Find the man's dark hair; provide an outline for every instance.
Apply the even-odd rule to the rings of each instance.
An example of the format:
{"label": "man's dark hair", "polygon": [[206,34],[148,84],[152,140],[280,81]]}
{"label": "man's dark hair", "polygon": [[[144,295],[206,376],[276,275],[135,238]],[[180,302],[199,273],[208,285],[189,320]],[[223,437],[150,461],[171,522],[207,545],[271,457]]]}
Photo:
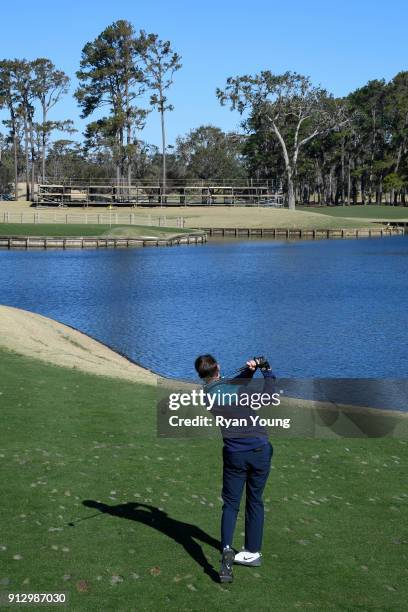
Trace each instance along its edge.
{"label": "man's dark hair", "polygon": [[213,356],[209,354],[201,355],[195,360],[195,368],[198,374],[201,379],[207,379],[212,378],[216,375],[217,371],[217,361]]}

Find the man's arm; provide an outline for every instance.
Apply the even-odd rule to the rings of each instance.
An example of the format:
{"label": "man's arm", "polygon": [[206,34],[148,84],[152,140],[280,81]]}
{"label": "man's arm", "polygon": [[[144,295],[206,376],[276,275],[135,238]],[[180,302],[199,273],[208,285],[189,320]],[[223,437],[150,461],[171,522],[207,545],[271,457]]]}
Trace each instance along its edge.
{"label": "man's arm", "polygon": [[230,380],[239,382],[243,384],[248,384],[253,377],[256,370],[256,363],[253,359],[246,362],[246,366],[241,370],[241,372]]}
{"label": "man's arm", "polygon": [[265,393],[269,393],[271,395],[273,394],[275,385],[276,377],[273,373],[272,368],[267,368],[269,369],[261,370],[264,378],[263,392]]}

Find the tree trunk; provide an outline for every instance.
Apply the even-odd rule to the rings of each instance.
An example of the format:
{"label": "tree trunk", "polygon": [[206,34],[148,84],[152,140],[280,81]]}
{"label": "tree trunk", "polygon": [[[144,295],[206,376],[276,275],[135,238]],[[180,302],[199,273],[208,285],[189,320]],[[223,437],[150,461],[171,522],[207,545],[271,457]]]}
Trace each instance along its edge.
{"label": "tree trunk", "polygon": [[328,195],[328,200],[331,206],[334,202],[333,195],[334,189],[333,180],[333,176],[335,168],[335,166],[331,166],[329,172],[329,176]]}
{"label": "tree trunk", "polygon": [[[397,158],[394,170],[395,173],[398,174],[400,164],[402,156],[403,150],[403,145],[401,144],[398,149]],[[394,202],[395,198],[395,190],[393,186],[391,189],[391,202]]]}
{"label": "tree trunk", "polygon": [[293,168],[289,167],[286,169],[287,175],[288,199],[288,208],[291,210],[295,210],[296,205],[295,196],[294,185],[292,169]]}
{"label": "tree trunk", "polygon": [[[376,111],[375,108],[372,112],[372,136],[371,151],[370,160],[369,183],[369,204],[372,204],[373,182],[373,170],[375,153],[376,139],[377,132],[376,125]],[[364,202],[365,205],[365,199]]]}
{"label": "tree trunk", "polygon": [[120,166],[120,160],[117,160],[116,163],[116,199],[118,199],[120,192],[121,177]]}
{"label": "tree trunk", "polygon": [[344,207],[345,204],[345,145],[344,138],[342,139],[341,158],[341,202]]}
{"label": "tree trunk", "polygon": [[34,195],[35,173],[35,149],[34,145],[33,126],[32,121],[30,118],[29,127],[30,142],[31,156],[31,178],[30,197],[31,201],[34,201]]}
{"label": "tree trunk", "polygon": [[291,163],[288,152],[286,144],[277,126],[274,121],[271,121],[273,129],[281,145],[282,150],[285,163],[285,168],[287,180],[288,194],[287,198],[288,200],[288,209],[294,210],[296,206],[295,196],[294,189],[294,176],[296,168],[297,157],[299,152],[299,148],[295,148],[292,159],[292,163]]}
{"label": "tree trunk", "polygon": [[357,178],[354,178],[352,182],[352,194],[353,204],[356,205],[358,204],[358,191]]}
{"label": "tree trunk", "polygon": [[360,179],[360,187],[361,199],[361,203],[362,205],[366,205],[365,188],[365,184],[363,176],[363,174]]}
{"label": "tree trunk", "polygon": [[129,200],[130,198],[131,185],[132,175],[132,159],[131,150],[132,152],[131,145],[131,130],[130,119],[128,119],[127,132],[127,174],[128,192]]}
{"label": "tree trunk", "polygon": [[115,198],[117,202],[120,198],[121,190],[121,185],[122,171],[121,173],[122,165],[122,155],[123,151],[122,146],[122,142],[120,130],[118,130],[116,134],[116,156],[115,160],[116,174],[116,191]]}
{"label": "tree trunk", "polygon": [[15,184],[14,189],[14,198],[16,202],[18,199],[18,161],[17,140],[17,136],[15,127],[13,127],[13,143],[14,165],[14,180]]}
{"label": "tree trunk", "polygon": [[43,112],[42,133],[42,154],[41,152],[42,160],[42,181],[44,184],[45,180],[45,165],[46,143],[46,117],[47,113],[45,105],[43,104]]}
{"label": "tree trunk", "polygon": [[128,165],[127,180],[129,189],[128,192],[129,198],[130,196],[132,176],[132,170],[130,162]]}
{"label": "tree trunk", "polygon": [[322,202],[322,174],[319,162],[316,158],[315,164],[316,168],[316,182],[317,202],[320,206]]}
{"label": "tree trunk", "polygon": [[127,152],[126,156],[127,174],[128,192],[127,194],[130,201],[131,181],[132,171],[131,167],[132,157],[131,153],[132,149],[131,148],[132,130],[131,109],[129,95],[129,79],[126,82],[125,97],[126,95],[126,138]]}
{"label": "tree trunk", "polygon": [[377,192],[377,196],[376,201],[377,205],[381,205],[382,203],[383,182],[383,176],[384,175],[380,174]]}
{"label": "tree trunk", "polygon": [[24,116],[24,136],[25,158],[25,169],[26,191],[26,201],[29,201],[29,149],[28,134],[27,119],[25,115]]}
{"label": "tree trunk", "polygon": [[165,199],[166,193],[166,176],[167,178],[166,171],[166,135],[165,130],[164,111],[162,108],[160,111],[161,117],[161,121],[162,143],[162,199],[161,203],[163,204],[163,196]]}

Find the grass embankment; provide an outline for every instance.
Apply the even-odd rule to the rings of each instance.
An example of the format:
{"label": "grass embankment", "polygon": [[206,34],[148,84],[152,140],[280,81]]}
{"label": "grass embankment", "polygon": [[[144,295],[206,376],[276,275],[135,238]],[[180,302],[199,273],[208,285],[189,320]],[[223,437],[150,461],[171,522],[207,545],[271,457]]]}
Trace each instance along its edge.
{"label": "grass embankment", "polygon": [[[155,437],[155,388],[64,369],[0,350],[1,433],[0,448],[2,495],[0,550],[0,589],[5,592],[68,592],[68,610],[197,610],[233,607],[268,610],[310,609],[318,611],[337,610],[405,610],[407,598],[407,535],[406,504],[407,442],[393,439],[373,440],[280,440],[276,444],[271,477],[266,492],[266,525],[262,568],[237,567],[232,586],[217,585],[202,569],[203,553],[209,564],[219,568],[217,546],[220,509],[221,443],[217,440],[162,440]],[[237,526],[236,546],[242,545],[243,517]],[[105,504],[110,513],[99,513],[95,503]]]}
{"label": "grass embankment", "polygon": [[[327,207],[329,214],[325,216],[321,214],[325,210],[321,208],[299,207],[295,210],[254,207],[227,206],[161,207],[157,206],[146,208],[119,207],[115,208],[112,220],[123,215],[123,225],[127,224],[126,218],[129,219],[129,214],[133,214],[136,223],[139,219],[140,226],[146,223],[146,217],[150,216],[153,223],[155,219],[166,217],[168,225],[176,225],[176,217],[184,217],[185,225],[191,228],[204,227],[236,227],[247,228],[254,227],[306,229],[329,229],[370,227],[374,219],[370,218],[337,218],[329,213],[333,207]],[[66,215],[74,215],[76,220],[83,216],[85,223],[85,217],[106,212],[106,209],[94,208],[90,207],[86,209],[81,208],[45,210],[38,211],[42,219],[49,217],[51,224],[56,219],[63,223],[66,219]],[[7,212],[34,215],[35,210],[26,202],[0,202],[0,214]],[[348,211],[355,207],[343,207]],[[388,211],[391,207],[382,207]]]}
{"label": "grass embankment", "polygon": [[385,205],[380,206],[378,205],[354,205],[352,206],[338,206],[316,207],[299,207],[300,210],[305,211],[309,211],[313,213],[318,213],[339,218],[353,218],[372,220],[408,220],[408,207],[400,207]]}
{"label": "grass embankment", "polygon": [[169,238],[178,234],[191,232],[192,230],[169,227],[146,226],[132,225],[114,226],[93,224],[57,224],[59,223],[40,224],[0,223],[0,235],[25,236],[51,236],[55,237],[66,236],[113,236],[136,237]]}
{"label": "grass embankment", "polygon": [[[333,217],[323,216],[316,213],[302,210],[272,209],[257,207],[233,207],[208,207],[170,208],[166,210],[167,219],[179,216],[184,216],[186,225],[190,227],[198,227],[202,228],[209,227],[274,228],[315,229],[329,229],[367,227],[371,226],[370,220],[360,219],[340,219]],[[161,215],[159,210],[149,211],[153,218]]]}

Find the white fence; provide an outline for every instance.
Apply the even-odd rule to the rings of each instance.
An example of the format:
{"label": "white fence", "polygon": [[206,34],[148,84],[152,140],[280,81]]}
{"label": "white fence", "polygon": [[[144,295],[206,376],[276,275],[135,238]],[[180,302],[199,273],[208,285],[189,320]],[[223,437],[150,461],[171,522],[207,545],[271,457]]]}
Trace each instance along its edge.
{"label": "white fence", "polygon": [[35,211],[14,212],[6,211],[0,214],[0,221],[4,223],[9,223],[52,224],[76,224],[131,225],[154,226],[184,228],[185,224],[185,217],[169,218],[165,216],[139,215],[134,213],[114,212],[92,213],[73,213],[58,211],[41,211]]}

